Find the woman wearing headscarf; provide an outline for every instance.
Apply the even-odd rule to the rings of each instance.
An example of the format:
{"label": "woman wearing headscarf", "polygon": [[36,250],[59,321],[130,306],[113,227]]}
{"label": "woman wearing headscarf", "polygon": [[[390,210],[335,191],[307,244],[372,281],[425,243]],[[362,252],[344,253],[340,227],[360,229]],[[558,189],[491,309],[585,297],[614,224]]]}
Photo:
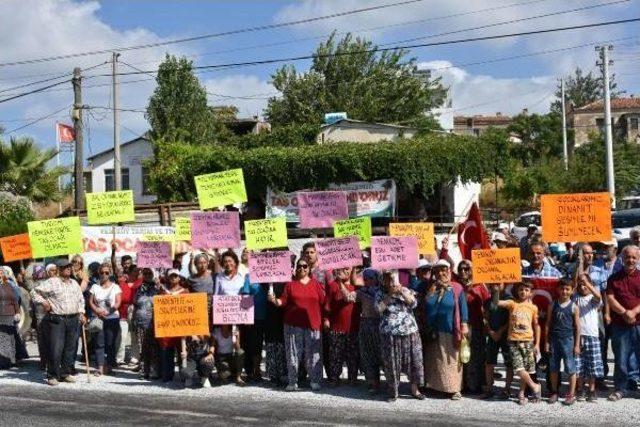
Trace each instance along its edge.
{"label": "woman wearing headscarf", "polygon": [[427,340],[425,353],[426,365],[426,386],[437,391],[450,394],[452,400],[460,400],[461,394],[463,373],[459,355],[462,336],[468,334],[468,314],[466,298],[464,290],[460,284],[451,281],[450,263],[441,259],[433,266],[433,274],[435,281],[428,290],[426,296],[426,330]]}
{"label": "woman wearing headscarf", "polygon": [[195,256],[191,253],[193,270],[190,266],[191,275],[188,279],[188,288],[191,293],[206,293],[207,295],[208,316],[210,320],[210,331],[212,328],[212,298],[214,293],[215,281],[215,275],[209,268],[210,259],[208,255],[204,253],[200,253]]}
{"label": "woman wearing headscarf", "polygon": [[0,369],[7,369],[16,363],[16,328],[15,323],[20,321],[20,308],[19,303],[9,279],[6,274],[4,269],[0,269]]}
{"label": "woman wearing headscarf", "polygon": [[[4,272],[7,278],[17,300],[20,307],[22,304],[22,294],[19,282],[10,266],[3,266]],[[19,361],[25,359],[29,357],[24,343],[22,338],[19,333],[18,322],[19,324],[20,320],[15,321],[16,326],[15,331],[16,353],[16,360]],[[17,275],[20,277],[20,281],[23,282],[22,271]]]}
{"label": "woman wearing headscarf", "polygon": [[422,347],[417,325],[413,312],[418,303],[412,291],[402,286],[390,270],[383,273],[382,288],[376,294],[375,303],[381,318],[380,323],[380,331],[382,355],[388,386],[388,401],[392,402],[397,399],[401,373],[405,372],[411,384],[411,393],[414,398],[421,400],[425,398],[419,390],[424,378]]}
{"label": "woman wearing headscarf", "polygon": [[159,288],[158,288],[153,270],[149,268],[142,268],[143,281],[135,296],[134,303],[133,321],[140,346],[140,357],[141,369],[143,373],[143,378],[148,379],[156,379],[160,378],[159,346],[154,334],[153,315],[153,298],[159,294]]}
{"label": "woman wearing headscarf", "polygon": [[301,258],[296,265],[295,280],[287,283],[281,296],[277,298],[274,294],[268,294],[269,301],[284,310],[284,335],[288,377],[287,391],[294,391],[298,389],[298,372],[300,364],[304,361],[310,378],[312,391],[320,391],[320,382],[322,378],[322,346],[321,331],[325,298],[325,293],[321,284],[309,275],[310,271],[310,266],[306,258]]}

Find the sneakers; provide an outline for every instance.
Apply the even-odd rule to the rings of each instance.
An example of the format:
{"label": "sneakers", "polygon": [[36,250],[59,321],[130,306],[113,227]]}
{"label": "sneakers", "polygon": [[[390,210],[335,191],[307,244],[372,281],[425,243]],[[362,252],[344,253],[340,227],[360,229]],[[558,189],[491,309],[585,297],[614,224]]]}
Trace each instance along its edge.
{"label": "sneakers", "polygon": [[586,400],[587,402],[596,403],[597,401],[597,396],[596,392],[589,392],[589,393]]}
{"label": "sneakers", "polygon": [[578,402],[582,402],[585,401],[586,397],[586,394],[584,390],[583,390],[579,392],[577,396],[577,400]]}
{"label": "sneakers", "polygon": [[298,390],[298,385],[296,384],[289,384],[285,389],[285,391],[289,392],[293,392]]}
{"label": "sneakers", "polygon": [[76,382],[76,378],[74,376],[70,375],[67,376],[61,379],[62,382],[70,383],[74,383]]}
{"label": "sneakers", "polygon": [[46,384],[50,386],[57,386],[59,383],[57,379],[55,378],[47,378],[45,381]]}
{"label": "sneakers", "polygon": [[205,388],[211,388],[212,386],[210,382],[209,378],[204,378],[202,382],[202,387]]}
{"label": "sneakers", "polygon": [[314,391],[319,391],[321,388],[320,384],[316,383],[312,383],[310,384],[311,386],[311,390]]}
{"label": "sneakers", "polygon": [[567,394],[563,403],[565,405],[570,406],[574,404],[576,400],[574,395],[572,394]]}

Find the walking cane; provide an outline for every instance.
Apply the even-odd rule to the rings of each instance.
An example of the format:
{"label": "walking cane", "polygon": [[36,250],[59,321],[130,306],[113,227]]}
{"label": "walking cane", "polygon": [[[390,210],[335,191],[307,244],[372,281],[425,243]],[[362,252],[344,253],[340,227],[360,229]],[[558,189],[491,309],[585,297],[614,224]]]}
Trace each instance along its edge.
{"label": "walking cane", "polygon": [[184,370],[187,366],[187,355],[186,338],[182,336],[181,341],[181,366]]}
{"label": "walking cane", "polygon": [[87,375],[87,379],[88,383],[91,383],[90,369],[89,358],[89,350],[87,344],[85,328],[85,326],[83,323],[82,328],[82,334],[83,344],[85,351],[85,359]]}

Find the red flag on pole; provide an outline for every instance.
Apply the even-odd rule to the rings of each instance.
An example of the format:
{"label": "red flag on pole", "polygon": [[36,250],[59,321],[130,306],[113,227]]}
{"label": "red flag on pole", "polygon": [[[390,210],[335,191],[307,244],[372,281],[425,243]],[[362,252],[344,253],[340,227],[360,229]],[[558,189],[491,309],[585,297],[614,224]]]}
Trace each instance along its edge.
{"label": "red flag on pole", "polygon": [[481,213],[476,203],[474,201],[470,209],[466,220],[458,225],[458,245],[463,259],[471,260],[471,251],[474,249],[490,249],[490,243],[483,226]]}
{"label": "red flag on pole", "polygon": [[75,141],[75,132],[73,127],[65,124],[56,123],[56,130],[58,138],[58,143],[70,143]]}

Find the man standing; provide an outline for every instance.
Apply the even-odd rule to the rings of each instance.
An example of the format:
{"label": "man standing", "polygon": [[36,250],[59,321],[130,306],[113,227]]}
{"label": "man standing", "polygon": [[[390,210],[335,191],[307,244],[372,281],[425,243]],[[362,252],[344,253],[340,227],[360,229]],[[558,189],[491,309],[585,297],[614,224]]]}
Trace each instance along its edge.
{"label": "man standing", "polygon": [[71,278],[72,271],[70,262],[65,260],[58,263],[60,277],[52,277],[31,291],[31,296],[35,304],[42,304],[46,312],[50,333],[47,373],[47,384],[53,386],[58,385],[59,381],[68,382],[75,382],[75,378],[71,374],[75,361],[76,342],[78,338],[78,322],[86,323],[85,313],[85,302],[80,287],[76,281]]}
{"label": "man standing", "polygon": [[638,316],[640,312],[640,272],[637,267],[640,260],[640,247],[633,245],[624,248],[622,252],[623,270],[613,274],[608,280],[606,293],[611,315],[611,325],[612,343],[615,359],[614,383],[615,391],[608,398],[612,401],[617,401],[623,398],[627,390],[629,375],[629,357],[634,353],[637,361],[640,356],[640,320]]}
{"label": "man standing", "polygon": [[546,259],[545,246],[544,242],[534,242],[529,246],[528,259],[530,265],[522,269],[522,276],[525,276],[535,278],[562,278],[562,273],[550,264]]}
{"label": "man standing", "polygon": [[[630,245],[634,245],[640,247],[640,226],[635,226],[630,232]],[[613,274],[623,270],[623,258],[621,254],[617,259],[613,267]],[[640,270],[640,262],[638,267]]]}
{"label": "man standing", "polygon": [[538,227],[534,224],[529,224],[527,228],[527,235],[521,238],[519,245],[522,258],[525,258],[529,252],[530,246],[530,240],[538,230]]}

